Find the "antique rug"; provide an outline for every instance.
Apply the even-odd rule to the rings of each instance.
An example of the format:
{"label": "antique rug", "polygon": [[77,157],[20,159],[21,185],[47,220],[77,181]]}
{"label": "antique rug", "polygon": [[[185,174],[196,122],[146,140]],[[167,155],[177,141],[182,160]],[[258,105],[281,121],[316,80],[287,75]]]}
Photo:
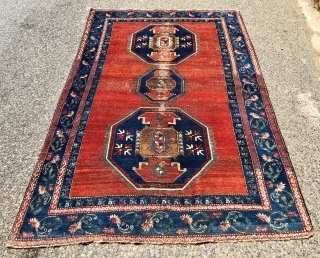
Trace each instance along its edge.
{"label": "antique rug", "polygon": [[46,140],[9,238],[8,245],[12,247],[31,247],[61,245],[86,242],[171,243],[187,243],[308,238],[313,234],[312,226],[300,192],[294,171],[277,125],[255,53],[239,12],[232,11],[115,11],[93,9],[90,13],[77,56],[57,108]]}

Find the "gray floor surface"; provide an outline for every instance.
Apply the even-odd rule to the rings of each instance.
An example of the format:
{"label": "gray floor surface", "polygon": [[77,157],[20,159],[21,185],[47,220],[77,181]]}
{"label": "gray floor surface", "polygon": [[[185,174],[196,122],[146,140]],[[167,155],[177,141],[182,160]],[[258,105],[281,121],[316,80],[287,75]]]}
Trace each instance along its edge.
{"label": "gray floor surface", "polygon": [[[170,0],[102,1],[38,0],[0,0],[0,104],[1,108],[0,117],[0,206],[0,257],[320,257],[319,237],[320,215],[319,203],[320,197],[320,90],[320,66],[319,53],[312,48],[311,41],[312,32],[307,25],[306,19],[298,5],[297,0],[257,0],[253,1],[239,0],[174,1]],[[88,13],[91,7],[114,9],[233,9],[240,10],[257,54],[278,122],[294,166],[303,195],[315,229],[315,237],[303,240],[254,242],[214,243],[194,245],[152,245],[106,244],[72,245],[63,247],[30,249],[11,249],[6,247],[6,242],[43,144],[57,103],[72,65],[81,39]]]}

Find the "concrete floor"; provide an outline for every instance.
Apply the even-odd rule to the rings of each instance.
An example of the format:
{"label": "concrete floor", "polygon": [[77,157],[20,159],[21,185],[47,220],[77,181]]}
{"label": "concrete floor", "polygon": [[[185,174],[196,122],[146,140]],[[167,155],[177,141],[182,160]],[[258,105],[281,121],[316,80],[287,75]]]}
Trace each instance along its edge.
{"label": "concrete floor", "polygon": [[[0,214],[0,236],[1,242],[0,257],[320,257],[320,211],[319,207],[320,193],[320,92],[318,88],[320,84],[320,65],[319,54],[313,47],[311,40],[315,33],[307,26],[307,20],[298,4],[297,0],[277,0],[261,1],[231,0],[181,1],[163,0],[109,1],[31,0],[16,0],[8,1],[0,0],[0,79],[0,138],[0,186],[2,190],[0,194],[1,205]],[[151,245],[105,244],[73,245],[63,247],[16,250],[6,247],[6,240],[11,229],[41,149],[57,103],[74,60],[84,28],[90,7],[114,9],[233,9],[240,10],[257,54],[278,122],[290,155],[315,231],[315,236],[306,240],[247,242],[189,245]]]}

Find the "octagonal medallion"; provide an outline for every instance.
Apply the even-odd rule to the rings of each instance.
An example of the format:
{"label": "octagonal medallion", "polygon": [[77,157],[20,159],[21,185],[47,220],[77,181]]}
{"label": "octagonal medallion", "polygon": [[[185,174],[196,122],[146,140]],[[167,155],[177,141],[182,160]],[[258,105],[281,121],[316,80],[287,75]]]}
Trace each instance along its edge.
{"label": "octagonal medallion", "polygon": [[214,160],[213,147],[212,141],[207,126],[182,110],[178,108],[168,108],[164,110],[159,110],[159,108],[140,108],[111,126],[106,152],[106,159],[127,182],[135,188],[139,190],[148,190],[152,189],[167,190],[182,190],[204,172]]}
{"label": "octagonal medallion", "polygon": [[132,34],[130,40],[128,50],[140,59],[150,64],[170,64],[174,65],[179,63],[194,55],[198,52],[198,35],[181,25],[177,24],[163,23],[165,24],[159,24],[149,25]]}
{"label": "octagonal medallion", "polygon": [[180,76],[178,72],[172,69],[164,68],[155,68],[149,70],[145,73],[137,78],[136,82],[135,91],[137,93],[143,98],[149,102],[154,103],[165,103],[170,102],[181,96],[185,93],[186,89],[186,83],[184,79]]}

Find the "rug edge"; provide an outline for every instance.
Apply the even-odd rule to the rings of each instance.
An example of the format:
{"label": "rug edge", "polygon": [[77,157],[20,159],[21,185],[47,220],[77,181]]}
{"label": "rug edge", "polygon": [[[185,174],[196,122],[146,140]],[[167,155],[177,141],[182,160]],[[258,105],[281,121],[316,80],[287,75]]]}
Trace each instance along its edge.
{"label": "rug edge", "polygon": [[[19,245],[20,241],[13,240],[7,242],[7,248],[18,249],[25,249],[45,247],[51,247],[72,245],[100,243],[101,244],[117,243],[118,244],[146,244],[159,245],[170,244],[175,245],[180,244],[184,245],[193,244],[198,244],[221,243],[250,242],[259,241],[286,241],[295,240],[310,239],[314,234],[313,230],[312,232],[305,231],[301,236],[291,236],[285,237],[281,236],[273,238],[255,236],[247,239],[242,239],[236,237],[233,239],[218,239],[210,237],[207,239],[192,241],[173,241],[172,242],[173,238],[163,239],[157,238],[150,238],[149,240],[143,241],[142,239],[130,241],[130,239],[135,237],[129,237],[125,240],[109,239],[104,240],[101,236],[95,239],[91,240],[86,240],[74,241],[74,239],[67,239],[60,243],[41,244],[37,245],[23,246]],[[243,236],[248,236],[247,234]],[[175,238],[179,237],[174,237]]]}
{"label": "rug edge", "polygon": [[[301,210],[306,214],[307,219],[303,224],[305,230],[307,227],[311,228],[309,231],[314,233],[314,229],[312,225],[311,217],[306,206],[305,201],[300,188],[298,179],[297,175],[290,158],[289,152],[287,148],[278,123],[270,97],[267,86],[265,82],[257,56],[251,40],[245,25],[244,21],[240,12],[237,12],[238,19],[241,27],[246,37],[246,41],[248,45],[248,48],[252,51],[250,54],[254,63],[254,67],[256,72],[260,88],[260,93],[262,88],[263,92],[264,90],[263,103],[268,106],[271,112],[270,117],[268,114],[268,121],[272,120],[273,122],[270,126],[273,133],[276,132],[280,139],[276,139],[277,146],[281,144],[283,149],[282,153],[289,162],[288,163],[290,169],[294,176],[296,183],[293,187],[291,184],[291,182],[289,179],[289,175],[286,173],[290,186],[293,194],[295,188],[298,192],[294,194],[295,199],[295,203],[297,203],[297,196],[301,198],[302,207],[297,207],[299,214]],[[304,217],[300,214],[301,218]]]}
{"label": "rug edge", "polygon": [[[91,8],[88,16],[82,38],[78,49],[70,72],[60,95],[57,106],[54,112],[53,117],[50,123],[49,130],[45,139],[43,146],[39,155],[29,183],[23,196],[22,202],[15,218],[12,230],[10,232],[7,243],[7,247],[12,248],[27,248],[42,247],[63,246],[71,244],[92,243],[128,243],[132,244],[136,243],[159,244],[165,244],[169,243],[174,244],[212,243],[219,242],[235,242],[239,241],[243,242],[254,241],[261,241],[305,239],[312,237],[315,234],[311,221],[310,215],[306,207],[304,199],[298,184],[296,186],[301,199],[302,199],[302,206],[298,209],[303,209],[306,213],[311,229],[302,231],[296,234],[294,232],[290,234],[295,234],[295,237],[286,238],[282,237],[268,238],[253,238],[242,240],[230,240],[226,239],[218,240],[205,240],[185,242],[173,242],[169,240],[160,242],[156,239],[152,239],[152,241],[138,241],[140,242],[131,241],[133,242],[112,240],[92,240],[75,241],[72,239],[64,243],[24,246],[17,245],[17,243],[21,243],[23,241],[12,240],[14,227],[18,220],[18,216],[23,210],[23,202],[26,198],[26,195],[32,183],[32,179],[36,177],[36,170],[39,165],[41,165],[41,161],[46,149],[50,143],[48,143],[48,139],[51,139],[52,130],[56,127],[55,121],[57,114],[61,112],[61,103],[64,103],[64,97],[66,97],[66,88],[70,81],[72,81],[77,65],[77,58],[80,53],[82,44],[87,36],[85,32],[90,21],[89,17],[97,11],[149,11],[151,12],[164,11],[168,12],[176,10],[174,9],[170,10],[160,9],[145,10],[135,9],[109,9]],[[256,59],[255,70],[259,71],[256,77],[260,77],[261,83],[268,99],[267,102],[271,109],[272,113],[271,119],[275,122],[276,130],[279,134],[281,138],[281,142],[285,148],[285,154],[289,159],[294,176],[297,180],[297,176],[293,168],[285,143],[278,125],[274,111],[269,97],[267,88],[263,78],[260,66],[250,38],[245,39],[252,50],[252,57]],[[227,10],[209,9],[211,10],[196,9],[188,10],[182,9],[177,11],[192,11],[199,12],[203,11],[226,12],[235,12],[242,24],[242,27],[244,34],[248,35],[248,33],[239,10]],[[305,233],[302,237],[297,234],[302,234]]]}
{"label": "rug edge", "polygon": [[[40,166],[42,167],[46,154],[46,149],[48,149],[50,144],[53,137],[53,134],[56,128],[58,121],[59,116],[61,113],[63,106],[68,95],[67,89],[68,85],[71,87],[73,79],[76,73],[80,60],[78,60],[78,57],[81,52],[81,48],[82,44],[84,44],[87,39],[88,35],[86,33],[87,28],[91,25],[92,21],[93,20],[89,18],[94,15],[95,11],[94,9],[91,9],[88,14],[85,27],[83,31],[81,39],[76,54],[72,63],[71,69],[68,75],[65,83],[63,84],[62,91],[59,97],[48,129],[48,133],[46,135],[43,145],[42,145],[40,153],[37,158],[37,161],[31,174],[31,177],[27,186],[24,192],[24,194],[16,216],[15,217],[13,225],[8,237],[8,243],[17,235],[14,231],[16,225],[19,219],[19,215],[25,212],[23,208],[25,206],[24,201],[28,201],[27,194],[29,189],[32,189],[32,184],[33,180],[38,180],[38,175],[37,171]],[[13,240],[14,242],[17,240]]]}

